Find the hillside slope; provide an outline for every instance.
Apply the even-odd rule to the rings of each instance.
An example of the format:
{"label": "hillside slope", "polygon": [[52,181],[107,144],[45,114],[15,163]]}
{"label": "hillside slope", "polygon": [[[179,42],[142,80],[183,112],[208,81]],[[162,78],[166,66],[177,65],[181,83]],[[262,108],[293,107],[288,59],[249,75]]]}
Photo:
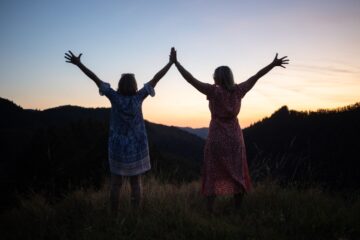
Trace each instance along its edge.
{"label": "hillside slope", "polygon": [[[107,145],[109,109],[103,108],[84,108],[73,106],[64,106],[41,111],[23,109],[10,101],[0,98],[0,150],[2,154],[0,161],[0,178],[4,192],[12,192],[16,189],[21,192],[30,190],[43,191],[55,197],[69,190],[83,186],[99,187],[108,175],[107,156]],[[360,103],[343,108],[329,111],[303,112],[290,111],[287,107],[283,107],[269,117],[245,129],[244,134],[251,175],[254,181],[270,177],[278,180],[283,183],[318,184],[337,189],[352,188],[358,189],[360,185],[360,177],[357,173],[360,168],[360,163],[357,151],[360,147]],[[151,173],[161,179],[181,182],[199,178],[200,166],[203,156],[204,140],[179,128],[146,122],[149,140],[150,152],[153,167]]]}
{"label": "hillside slope", "polygon": [[345,187],[360,188],[360,176],[357,171],[360,169],[360,158],[357,152],[360,147],[360,103],[345,107],[333,110],[322,110],[314,112],[303,112],[291,111],[285,106],[281,108],[269,117],[264,119],[245,129],[244,134],[248,152],[249,161],[255,171],[253,171],[253,177],[259,177],[269,174],[285,182],[293,181],[298,182],[320,183],[330,187],[341,188]]}
{"label": "hillside slope", "polygon": [[[357,152],[360,147],[360,103],[352,105],[336,109],[302,112],[290,110],[285,106],[281,108],[268,117],[258,122],[243,130],[252,177],[255,181],[270,177],[278,180],[284,183],[290,183],[311,184],[316,183],[329,187],[338,189],[347,188],[360,188],[360,175],[357,173],[360,168],[360,158]],[[208,128],[193,129],[188,128],[181,128],[189,132],[207,134]]]}
{"label": "hillside slope", "polygon": [[[83,186],[100,186],[108,174],[107,149],[108,126],[110,110],[105,108],[85,108],[73,106],[63,106],[41,111],[23,109],[7,99],[0,99],[0,150],[2,154],[0,162],[0,174],[1,186],[6,192],[35,190],[36,191],[44,191],[53,196],[61,195],[65,191]],[[203,155],[203,149],[204,141],[200,138],[177,128],[146,122],[146,127],[148,132],[150,152],[153,167],[150,173],[164,179],[178,181],[188,181],[199,177],[200,165]]]}

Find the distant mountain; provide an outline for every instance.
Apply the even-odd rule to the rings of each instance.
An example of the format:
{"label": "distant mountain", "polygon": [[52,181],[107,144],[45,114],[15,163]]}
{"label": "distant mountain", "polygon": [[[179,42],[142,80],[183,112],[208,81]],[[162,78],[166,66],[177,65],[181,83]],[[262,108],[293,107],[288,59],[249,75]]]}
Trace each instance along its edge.
{"label": "distant mountain", "polygon": [[173,178],[180,180],[193,179],[198,178],[200,173],[200,164],[203,158],[204,139],[182,130],[176,127],[171,127],[164,125],[151,123],[146,120],[146,126],[150,148],[152,153],[155,154],[153,165],[154,168],[160,167],[161,174],[165,176],[166,179]]}
{"label": "distant mountain", "polygon": [[[1,153],[0,164],[0,180],[2,189],[24,191],[30,189],[44,191],[52,195],[61,194],[71,188],[90,185],[95,187],[100,185],[108,173],[107,152],[108,126],[110,112],[108,108],[85,108],[74,106],[62,106],[41,111],[24,109],[8,100],[0,98],[0,149]],[[150,152],[153,167],[149,174],[155,174],[162,179],[181,181],[199,178],[200,166],[203,156],[204,140],[187,132],[174,127],[156,124],[146,121],[146,128],[148,133]]]}
{"label": "distant mountain", "polygon": [[[249,127],[243,129],[249,163],[252,177],[255,181],[270,177],[284,183],[315,184],[320,184],[330,188],[342,189],[345,188],[360,188],[360,174],[358,174],[360,167],[360,158],[357,152],[360,147],[360,103],[332,110],[323,110],[302,112],[290,110],[285,106],[281,107],[269,117],[257,122]],[[208,128],[197,129],[181,128],[194,134],[204,134],[208,132]]]}
{"label": "distant mountain", "polygon": [[[100,186],[108,173],[107,152],[108,125],[110,112],[108,108],[85,108],[73,106],[64,106],[41,111],[24,109],[9,100],[0,98],[0,183],[4,193],[16,190],[23,192],[28,190],[41,191],[55,197],[71,189],[83,186]],[[360,176],[358,172],[360,165],[358,150],[360,149],[360,104],[355,104],[350,106],[333,110],[322,110],[314,112],[303,112],[291,111],[285,105],[270,116],[244,129],[244,135],[251,175],[255,181],[270,177],[284,183],[319,184],[336,189],[360,187]],[[199,177],[201,163],[203,156],[204,139],[182,129],[146,122],[153,169],[149,174],[154,174],[161,179],[177,181],[188,181]],[[206,132],[206,127],[200,131]]]}
{"label": "distant mountain", "polygon": [[2,112],[7,113],[12,113],[23,110],[20,106],[17,105],[13,102],[7,99],[1,98],[0,99],[0,110],[1,108]]}
{"label": "distant mountain", "polygon": [[203,139],[206,139],[208,135],[208,128],[205,127],[201,128],[182,127],[178,127],[181,129],[198,136]]}
{"label": "distant mountain", "polygon": [[291,111],[285,106],[281,108],[270,116],[252,125],[244,130],[244,136],[246,143],[249,161],[252,169],[252,176],[255,178],[262,178],[270,175],[283,182],[296,182],[313,184],[318,183],[330,188],[335,188],[339,189],[348,188],[360,188],[360,174],[358,174],[360,167],[360,158],[358,152],[360,148],[360,103],[332,110],[321,110],[314,112],[305,112]]}

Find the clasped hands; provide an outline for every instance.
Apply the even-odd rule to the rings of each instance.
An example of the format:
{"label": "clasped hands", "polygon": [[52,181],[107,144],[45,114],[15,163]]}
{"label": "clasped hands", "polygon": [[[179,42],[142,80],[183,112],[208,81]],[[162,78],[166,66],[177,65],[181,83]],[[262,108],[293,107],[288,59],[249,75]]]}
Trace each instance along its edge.
{"label": "clasped hands", "polygon": [[172,47],[171,50],[170,54],[169,59],[170,62],[176,64],[177,62],[177,53],[174,47]]}

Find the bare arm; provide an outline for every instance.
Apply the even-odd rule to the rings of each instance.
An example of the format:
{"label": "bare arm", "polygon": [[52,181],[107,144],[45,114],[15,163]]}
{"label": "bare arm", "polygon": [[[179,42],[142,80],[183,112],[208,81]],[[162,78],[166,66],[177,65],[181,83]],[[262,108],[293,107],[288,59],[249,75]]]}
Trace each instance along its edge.
{"label": "bare arm", "polygon": [[186,70],[177,60],[176,52],[174,48],[172,48],[170,57],[171,61],[175,63],[175,65],[184,79],[188,82],[199,91],[204,94],[206,95],[210,84],[204,83],[200,81],[193,77],[191,73]]}
{"label": "bare arm", "polygon": [[154,75],[153,79],[148,82],[153,88],[154,88],[161,78],[167,73],[170,68],[172,64],[173,63],[169,61],[161,70]]}
{"label": "bare arm", "polygon": [[249,90],[254,86],[257,81],[275,67],[278,66],[285,68],[284,64],[288,64],[289,62],[289,61],[286,56],[279,59],[278,58],[277,59],[278,55],[277,53],[273,61],[268,65],[262,69],[253,76],[248,79],[245,83],[247,86],[248,90]]}
{"label": "bare arm", "polygon": [[95,74],[84,65],[82,64],[80,59],[82,55],[82,53],[77,57],[70,51],[67,53],[65,53],[65,58],[67,59],[66,63],[67,62],[71,63],[79,67],[89,78],[93,80],[98,87],[99,87],[102,82]]}

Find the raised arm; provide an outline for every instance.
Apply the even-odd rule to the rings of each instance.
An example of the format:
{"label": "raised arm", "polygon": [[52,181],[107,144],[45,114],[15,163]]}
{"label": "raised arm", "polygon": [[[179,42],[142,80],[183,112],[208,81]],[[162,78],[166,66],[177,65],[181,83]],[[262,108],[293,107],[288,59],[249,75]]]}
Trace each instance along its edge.
{"label": "raised arm", "polygon": [[98,87],[99,87],[102,82],[95,74],[84,65],[82,64],[80,59],[82,55],[82,53],[80,53],[77,57],[70,51],[67,52],[69,53],[65,53],[65,59],[67,59],[67,61],[65,62],[71,63],[79,67],[89,78],[93,80]]}
{"label": "raised arm", "polygon": [[276,52],[276,55],[273,61],[268,65],[262,69],[253,76],[248,79],[248,80],[244,82],[248,88],[247,91],[251,89],[260,78],[266,74],[275,67],[278,66],[285,68],[286,67],[282,65],[285,65],[289,63],[289,59],[287,59],[287,56],[278,59],[278,55]]}
{"label": "raised arm", "polygon": [[171,51],[170,59],[175,65],[184,79],[188,82],[199,91],[204,94],[206,95],[208,91],[210,84],[202,82],[193,77],[191,73],[186,70],[177,60],[177,56],[176,52],[174,48],[172,48]]}
{"label": "raised arm", "polygon": [[168,71],[173,63],[169,58],[169,62],[158,72],[154,75],[153,79],[148,82],[154,89],[156,85],[159,81]]}

